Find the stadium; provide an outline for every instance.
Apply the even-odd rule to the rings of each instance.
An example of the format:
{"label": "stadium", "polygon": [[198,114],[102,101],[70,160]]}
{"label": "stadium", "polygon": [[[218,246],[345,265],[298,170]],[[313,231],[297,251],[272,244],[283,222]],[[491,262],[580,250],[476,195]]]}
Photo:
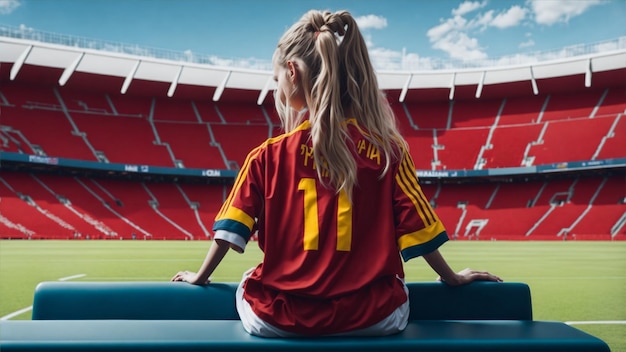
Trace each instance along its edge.
{"label": "stadium", "polygon": [[[275,112],[272,92],[275,87],[271,70],[220,66],[202,58],[161,56],[141,49],[108,51],[64,38],[24,37],[7,31],[0,38],[0,240],[142,240],[192,241],[212,239],[211,225],[248,152],[268,138],[281,134],[280,122]],[[423,189],[454,241],[591,241],[626,241],[626,47],[621,39],[612,50],[532,63],[424,71],[378,71],[379,85],[389,99],[411,151]],[[617,303],[616,314],[623,319],[623,308]]]}
{"label": "stadium", "polygon": [[[282,132],[273,106],[271,70],[257,71],[111,52],[2,36],[0,75],[2,86],[2,238],[211,239],[211,223],[247,153],[268,138]],[[623,169],[626,164],[626,53],[625,49],[527,65],[423,72],[379,72],[379,84],[388,96],[411,150],[424,189],[454,239],[517,240],[626,240],[626,212]]]}

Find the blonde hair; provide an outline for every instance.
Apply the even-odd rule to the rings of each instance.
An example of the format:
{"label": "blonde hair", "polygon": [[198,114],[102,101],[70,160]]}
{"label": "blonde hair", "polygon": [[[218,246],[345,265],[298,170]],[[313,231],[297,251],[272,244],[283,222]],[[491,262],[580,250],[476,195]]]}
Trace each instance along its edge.
{"label": "blonde hair", "polygon": [[[359,126],[365,130],[364,136],[385,155],[385,165],[381,177],[388,171],[391,161],[400,159],[407,148],[406,143],[399,133],[393,113],[386,98],[379,89],[375,72],[371,63],[365,42],[355,20],[348,11],[332,12],[311,10],[285,32],[279,41],[273,60],[275,65],[286,67],[288,61],[296,62],[302,78],[298,89],[302,89],[306,100],[311,128],[310,134],[318,177],[323,184],[330,184],[338,191],[345,190],[351,198],[352,189],[357,183],[357,164],[351,151],[354,147],[348,135],[346,121],[348,117],[356,119]],[[277,97],[276,104],[277,110],[286,131],[290,131],[302,123],[305,115],[301,112],[296,112],[288,106],[288,98],[284,104]],[[328,173],[329,183],[322,178],[322,173]],[[347,112],[355,116],[346,116]]]}

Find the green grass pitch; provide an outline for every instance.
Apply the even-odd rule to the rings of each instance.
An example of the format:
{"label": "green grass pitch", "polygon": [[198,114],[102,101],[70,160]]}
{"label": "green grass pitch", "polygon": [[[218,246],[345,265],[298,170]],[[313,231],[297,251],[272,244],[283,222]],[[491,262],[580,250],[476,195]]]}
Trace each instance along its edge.
{"label": "green grass pitch", "polygon": [[[452,241],[441,247],[441,251],[451,266],[457,271],[467,267],[494,272],[506,281],[524,282],[530,285],[533,302],[534,318],[540,320],[573,321],[626,321],[626,242],[480,242]],[[166,281],[179,270],[197,270],[205,255],[210,242],[202,241],[8,241],[0,241],[0,317],[5,317],[32,305],[34,287],[40,282],[74,277],[73,280],[94,281]],[[214,281],[237,282],[245,270],[255,265],[261,260],[262,254],[255,243],[251,243],[243,255],[231,251],[212,277]],[[574,326],[604,339],[614,352],[626,352],[626,325],[622,324],[583,324]],[[436,276],[422,259],[415,259],[405,264],[407,281],[433,281]],[[10,319],[31,319],[29,310]]]}

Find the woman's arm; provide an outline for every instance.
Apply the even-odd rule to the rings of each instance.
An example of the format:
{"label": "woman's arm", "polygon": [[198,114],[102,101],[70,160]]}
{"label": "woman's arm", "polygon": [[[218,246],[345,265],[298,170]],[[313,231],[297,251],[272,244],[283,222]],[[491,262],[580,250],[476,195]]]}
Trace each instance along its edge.
{"label": "woman's arm", "polygon": [[433,252],[423,255],[424,259],[439,276],[439,280],[446,282],[450,285],[455,286],[466,284],[478,280],[495,281],[499,282],[503,281],[501,278],[488,272],[472,270],[468,268],[456,273],[452,270],[438,250],[433,251]]}
{"label": "woman's arm", "polygon": [[170,281],[183,281],[198,285],[207,285],[210,281],[210,276],[228,251],[231,246],[229,242],[215,238],[208,252],[202,265],[197,273],[186,271],[178,272]]}

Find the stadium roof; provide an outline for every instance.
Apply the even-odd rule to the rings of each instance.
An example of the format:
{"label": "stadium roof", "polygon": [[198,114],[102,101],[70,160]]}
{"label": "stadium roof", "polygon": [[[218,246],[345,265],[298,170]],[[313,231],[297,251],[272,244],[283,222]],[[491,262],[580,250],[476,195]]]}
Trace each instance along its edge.
{"label": "stadium roof", "polygon": [[[268,95],[275,87],[271,71],[219,66],[145,56],[91,49],[16,38],[0,37],[0,79],[15,80],[25,76],[35,79],[44,71],[37,71],[48,67],[46,78],[61,86],[72,85],[79,87],[86,84],[93,86],[107,85],[101,88],[126,94],[133,82],[151,82],[159,85],[156,96],[180,96],[182,86],[193,87],[215,101],[223,100],[225,90],[247,91],[246,97],[254,97],[259,105],[264,103]],[[526,94],[551,93],[551,84],[543,84],[551,79],[572,77],[572,80],[559,80],[559,92],[569,85],[575,85],[579,91],[583,87],[593,87],[624,86],[626,81],[626,48],[535,63],[484,68],[472,68],[418,71],[378,71],[379,88],[397,93],[391,96],[399,101],[431,99],[435,97],[452,99],[461,97],[474,98],[513,95],[512,90]],[[84,76],[100,75],[110,78],[96,82]],[[420,94],[429,90],[431,94]]]}

